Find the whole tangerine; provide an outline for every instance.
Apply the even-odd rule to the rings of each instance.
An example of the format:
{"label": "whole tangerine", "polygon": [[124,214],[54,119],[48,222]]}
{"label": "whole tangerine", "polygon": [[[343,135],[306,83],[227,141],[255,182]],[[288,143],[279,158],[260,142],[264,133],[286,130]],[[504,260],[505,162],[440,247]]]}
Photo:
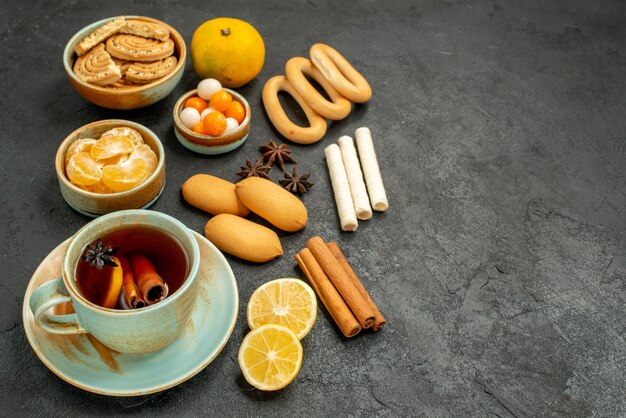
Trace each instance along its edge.
{"label": "whole tangerine", "polygon": [[197,28],[193,35],[190,47],[190,53],[194,70],[201,79],[214,78],[221,82],[224,87],[237,88],[247,84],[259,74],[264,64],[265,52],[265,47],[263,39],[259,33],[251,24],[239,19],[223,17],[206,21]]}

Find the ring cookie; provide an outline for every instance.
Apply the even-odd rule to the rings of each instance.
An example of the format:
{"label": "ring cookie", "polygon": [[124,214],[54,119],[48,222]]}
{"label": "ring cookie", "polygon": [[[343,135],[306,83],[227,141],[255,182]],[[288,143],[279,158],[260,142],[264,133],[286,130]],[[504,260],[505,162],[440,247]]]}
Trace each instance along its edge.
{"label": "ring cookie", "polygon": [[106,51],[102,43],[93,48],[86,54],[77,58],[73,68],[74,73],[83,81],[89,83],[99,86],[103,86],[114,83],[122,78],[120,70],[111,57]]}
{"label": "ring cookie", "polygon": [[125,79],[130,82],[137,83],[149,83],[165,76],[173,71],[177,63],[177,57],[171,56],[162,60],[151,62],[136,62],[129,65],[126,70],[125,75]]}
{"label": "ring cookie", "polygon": [[149,39],[134,35],[124,34],[117,34],[107,39],[106,44],[106,50],[113,57],[125,60],[134,61],[155,61],[164,59],[172,55],[174,51],[174,42],[170,39],[164,41],[160,41],[156,39]]}
{"label": "ring cookie", "polygon": [[155,23],[131,19],[129,19],[124,26],[120,28],[119,33],[137,35],[146,38],[153,38],[165,42],[170,38],[170,31],[165,27]]}

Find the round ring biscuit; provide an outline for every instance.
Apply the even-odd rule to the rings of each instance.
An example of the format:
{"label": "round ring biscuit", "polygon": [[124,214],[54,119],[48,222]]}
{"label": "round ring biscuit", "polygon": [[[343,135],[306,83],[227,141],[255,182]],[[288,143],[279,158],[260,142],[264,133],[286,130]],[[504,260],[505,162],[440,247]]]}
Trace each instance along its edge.
{"label": "round ring biscuit", "polygon": [[[287,78],[293,87],[312,108],[321,115],[332,120],[340,120],[345,118],[351,111],[351,103],[336,90],[313,64],[309,59],[300,57],[294,57],[289,60],[286,65],[285,70]],[[320,94],[306,78],[305,74],[314,79],[326,92],[330,98],[330,101]]]}
{"label": "round ring biscuit", "polygon": [[[285,76],[274,76],[268,80],[264,86],[262,94],[263,103],[269,118],[277,130],[285,137],[294,142],[302,144],[310,144],[321,140],[326,132],[327,126],[326,120],[313,110],[290,83]],[[289,119],[279,101],[278,96],[278,91],[284,91],[293,97],[298,103],[304,111],[310,125],[310,127],[304,127],[296,125]]]}
{"label": "round ring biscuit", "polygon": [[318,43],[313,45],[310,50],[310,54],[311,60],[321,73],[336,90],[352,102],[359,103],[365,103],[371,98],[372,92],[371,88],[365,78],[337,51],[333,48],[325,44]]}

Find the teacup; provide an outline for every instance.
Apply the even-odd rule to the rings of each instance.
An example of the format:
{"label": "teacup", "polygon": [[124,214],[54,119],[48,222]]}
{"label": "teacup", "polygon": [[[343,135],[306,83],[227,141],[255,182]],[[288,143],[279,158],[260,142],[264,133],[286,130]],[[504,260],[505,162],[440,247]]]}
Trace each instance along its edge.
{"label": "teacup", "polygon": [[[150,210],[125,210],[111,213],[100,217],[87,224],[72,237],[62,262],[62,275],[42,285],[33,292],[29,302],[36,324],[50,333],[59,334],[77,334],[90,333],[103,344],[113,350],[125,353],[146,353],[160,350],[174,341],[185,329],[189,321],[195,304],[199,278],[200,254],[197,242],[189,229],[179,221],[168,215]],[[178,290],[161,301],[145,308],[133,310],[120,310],[104,308],[93,303],[80,293],[75,277],[76,267],[87,246],[106,234],[132,227],[145,227],[167,233],[179,242],[188,259],[188,275]],[[53,306],[68,302],[72,303],[75,313],[66,315],[59,315],[52,313]]]}

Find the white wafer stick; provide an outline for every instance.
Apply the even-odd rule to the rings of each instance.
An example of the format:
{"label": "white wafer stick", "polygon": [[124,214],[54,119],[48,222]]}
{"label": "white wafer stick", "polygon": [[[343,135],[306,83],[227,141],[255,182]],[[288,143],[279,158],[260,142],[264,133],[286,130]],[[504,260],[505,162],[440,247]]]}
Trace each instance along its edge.
{"label": "white wafer stick", "polygon": [[342,230],[347,231],[354,231],[358,228],[358,223],[351,195],[348,181],[343,163],[340,149],[335,143],[325,148],[325,154],[339,216]]}
{"label": "white wafer stick", "polygon": [[372,206],[375,211],[385,211],[388,207],[388,203],[374,148],[370,130],[366,127],[362,127],[355,130],[356,141],[362,169],[364,174],[366,184]]}
{"label": "white wafer stick", "polygon": [[345,168],[357,218],[360,220],[369,220],[372,216],[372,210],[370,205],[368,196],[356,150],[353,139],[346,135],[339,138],[338,142],[341,152],[342,158]]}

